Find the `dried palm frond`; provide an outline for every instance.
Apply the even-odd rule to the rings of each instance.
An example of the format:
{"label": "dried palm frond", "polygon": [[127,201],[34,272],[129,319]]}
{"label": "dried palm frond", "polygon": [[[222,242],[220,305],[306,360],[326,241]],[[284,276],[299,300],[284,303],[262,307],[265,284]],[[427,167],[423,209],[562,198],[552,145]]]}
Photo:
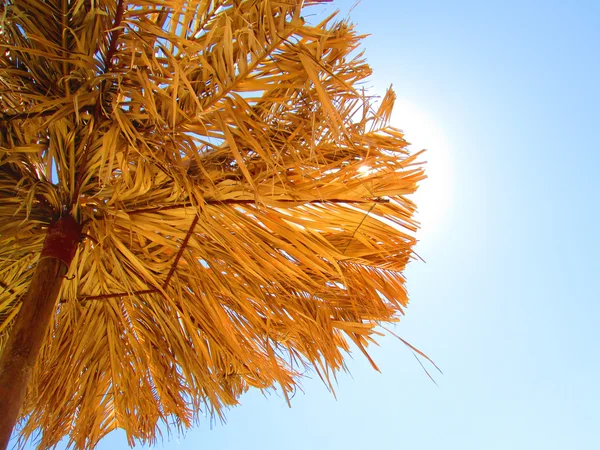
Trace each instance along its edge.
{"label": "dried palm frond", "polygon": [[81,239],[60,290],[51,323],[34,366],[21,414],[24,439],[40,432],[39,448],[51,447],[67,434],[75,448],[91,448],[112,429],[124,428],[130,441],[154,442],[161,426],[189,427],[203,411],[219,415],[251,386],[266,390],[277,384],[287,397],[305,368],[314,368],[327,384],[334,372],[344,367],[343,357],[351,341],[365,353],[379,322],[395,321],[408,302],[402,272],[412,255],[415,205],[407,198],[425,175],[399,130],[387,126],[395,95],[390,89],[376,110],[359,86],[371,72],[358,50],[361,38],[349,23],[330,17],[315,26],[304,22],[301,0],[6,0],[0,11],[0,349],[8,340],[40,258],[48,230],[64,217],[73,217],[81,227]]}

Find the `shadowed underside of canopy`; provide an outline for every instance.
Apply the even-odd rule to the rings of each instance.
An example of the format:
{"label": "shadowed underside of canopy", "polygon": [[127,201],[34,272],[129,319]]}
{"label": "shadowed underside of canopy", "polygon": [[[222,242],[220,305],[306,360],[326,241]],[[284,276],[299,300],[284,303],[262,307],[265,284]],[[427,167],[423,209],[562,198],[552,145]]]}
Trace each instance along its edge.
{"label": "shadowed underside of canopy", "polygon": [[407,198],[425,176],[399,130],[387,126],[395,95],[390,89],[375,109],[361,87],[370,70],[356,49],[361,39],[347,22],[328,19],[314,26],[304,22],[301,1],[11,0],[1,6],[0,73],[0,349],[7,342],[38,263],[48,229],[62,217],[73,217],[83,230],[75,255],[62,284],[51,322],[32,373],[21,414],[24,438],[39,433],[41,447],[52,446],[67,434],[76,448],[88,448],[117,426],[126,430],[129,440],[154,441],[162,423],[188,428],[202,413],[219,414],[250,387],[266,389],[278,384],[286,397],[304,371],[311,367],[330,385],[330,375],[344,367],[343,356],[352,341],[364,354],[378,322],[395,321],[407,302],[402,271],[412,255],[415,205]]}

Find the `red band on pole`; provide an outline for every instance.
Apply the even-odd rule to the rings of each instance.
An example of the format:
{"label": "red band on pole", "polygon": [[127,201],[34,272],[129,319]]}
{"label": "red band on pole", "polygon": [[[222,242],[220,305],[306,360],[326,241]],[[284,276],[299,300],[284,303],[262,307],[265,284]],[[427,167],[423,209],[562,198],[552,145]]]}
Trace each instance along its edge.
{"label": "red band on pole", "polygon": [[72,216],[64,216],[57,221],[51,224],[48,231],[41,254],[41,258],[49,257],[58,259],[65,263],[67,267],[69,267],[77,249],[80,239],[82,226]]}

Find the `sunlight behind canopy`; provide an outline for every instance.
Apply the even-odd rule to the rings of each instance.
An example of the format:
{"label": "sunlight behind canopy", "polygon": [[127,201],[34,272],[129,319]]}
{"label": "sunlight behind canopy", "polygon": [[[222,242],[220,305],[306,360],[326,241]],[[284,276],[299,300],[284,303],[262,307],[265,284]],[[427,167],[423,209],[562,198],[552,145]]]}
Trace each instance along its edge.
{"label": "sunlight behind canopy", "polygon": [[391,124],[405,131],[405,139],[411,144],[412,152],[427,149],[422,158],[426,163],[427,179],[421,182],[418,191],[410,197],[418,206],[416,220],[420,222],[421,228],[417,234],[417,238],[421,241],[425,238],[431,244],[439,232],[451,211],[453,196],[453,171],[450,145],[441,125],[422,109],[405,98],[399,96],[396,101],[396,107],[392,115]]}

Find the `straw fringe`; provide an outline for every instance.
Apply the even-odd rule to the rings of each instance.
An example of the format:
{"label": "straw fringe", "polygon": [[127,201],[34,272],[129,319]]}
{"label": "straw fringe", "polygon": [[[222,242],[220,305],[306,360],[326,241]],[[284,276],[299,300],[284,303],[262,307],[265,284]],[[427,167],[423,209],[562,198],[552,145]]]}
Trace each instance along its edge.
{"label": "straw fringe", "polygon": [[293,393],[298,376],[313,367],[327,384],[340,368],[351,341],[364,351],[378,323],[395,321],[408,303],[402,271],[412,256],[415,205],[407,198],[425,176],[414,154],[409,153],[402,131],[387,126],[395,96],[389,89],[376,111],[359,88],[371,71],[357,50],[361,39],[349,23],[331,18],[312,26],[301,18],[302,1],[21,0],[4,2],[0,9],[0,349],[5,341],[33,273],[48,225],[63,212],[73,214],[84,226],[84,236],[63,286],[53,323],[33,375],[22,417],[22,439],[38,436],[40,448],[51,447],[67,434],[73,448],[90,448],[114,428],[124,428],[130,441],[156,442],[160,426],[184,429],[205,413],[219,415],[250,387],[268,389],[278,384],[286,397]]}

